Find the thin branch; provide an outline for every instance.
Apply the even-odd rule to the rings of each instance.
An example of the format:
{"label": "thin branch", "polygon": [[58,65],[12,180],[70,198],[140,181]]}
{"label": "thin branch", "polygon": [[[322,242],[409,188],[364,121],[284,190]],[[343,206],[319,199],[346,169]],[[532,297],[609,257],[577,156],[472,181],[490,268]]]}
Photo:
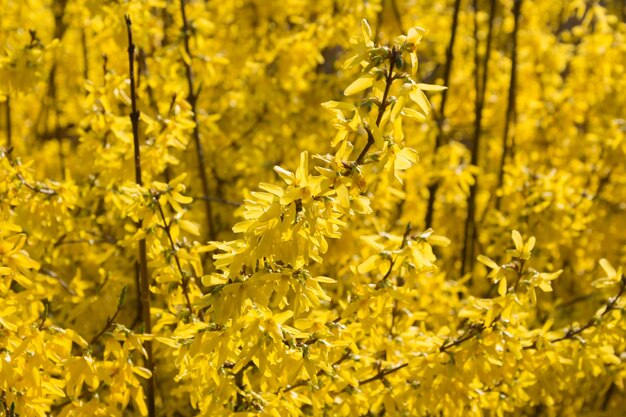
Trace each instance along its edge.
{"label": "thin branch", "polygon": [[[308,379],[304,379],[298,381],[293,384],[286,387],[282,392],[288,392],[299,387],[304,386],[308,384],[310,380]],[[334,362],[331,366],[333,368],[337,366],[346,360],[350,358],[351,354],[348,349],[338,360]],[[316,374],[317,378],[327,373],[327,371],[321,368]]]}
{"label": "thin branch", "polygon": [[381,4],[380,9],[378,12],[376,16],[376,29],[374,35],[373,42],[378,45],[380,34],[380,32],[382,27],[385,8],[385,1],[383,0]]}
{"label": "thin branch", "polygon": [[120,294],[118,303],[115,311],[113,315],[108,318],[102,330],[93,337],[89,343],[91,346],[95,345],[106,332],[112,327],[116,320],[124,304],[125,300],[127,287],[124,285]]}
{"label": "thin branch", "polygon": [[[130,17],[126,14],[125,19],[127,29],[128,43],[128,55],[130,78],[132,111],[130,117],[132,126],[134,150],[135,174],[136,183],[141,186],[143,184],[142,177],[140,152],[139,133],[138,129],[140,114],[137,108],[137,100],[135,88],[134,61],[135,46],[133,42],[131,26],[132,24]],[[150,310],[150,294],[146,242],[145,237],[139,241],[139,249],[140,285],[139,292],[141,303],[141,316],[144,326],[144,330],[147,334],[152,333]],[[154,361],[151,341],[147,340],[143,343],[147,353],[146,367],[151,373],[150,378],[146,381],[147,385],[146,389],[148,413],[149,417],[156,417],[155,398],[155,384]],[[141,219],[137,225],[138,229],[142,228],[143,223]]]}
{"label": "thin branch", "polygon": [[[391,86],[394,80],[393,73],[396,57],[398,51],[393,47],[388,57],[390,62],[388,71],[386,75],[386,84],[381,103],[379,105],[378,113],[376,121],[376,126],[380,126],[384,113],[389,103],[387,101]],[[368,130],[368,140],[364,148],[356,159],[356,164],[361,165],[370,148],[375,142],[372,132]]]}
{"label": "thin branch", "polygon": [[[455,0],[453,12],[451,34],[448,46],[446,52],[446,64],[444,70],[443,85],[448,86],[450,81],[452,66],[454,59],[454,49],[456,38],[461,2],[461,0]],[[447,89],[441,93],[441,99],[439,111],[439,116],[437,119],[438,131],[433,152],[434,157],[442,145],[444,137],[445,111],[448,95]],[[434,213],[434,204],[436,200],[436,196],[440,183],[436,180],[428,186],[429,196],[425,218],[425,228],[429,228],[432,226]]]}
{"label": "thin branch", "polygon": [[[475,166],[479,165],[481,135],[485,97],[488,80],[494,21],[496,10],[496,0],[491,0],[486,49],[485,57],[482,63],[482,78],[481,75],[481,65],[479,51],[478,22],[478,0],[473,0],[474,10],[474,27],[475,47],[474,52],[475,74],[475,89],[476,93],[475,104],[474,141],[471,154],[471,165]],[[461,262],[461,277],[468,269],[472,269],[474,262],[474,254],[476,235],[476,198],[478,191],[478,177],[476,177],[474,184],[471,185],[469,195],[467,201],[467,211],[464,234],[464,243]]]}
{"label": "thin branch", "polygon": [[578,328],[571,328],[566,331],[565,335],[556,339],[551,340],[550,343],[556,343],[568,339],[572,339],[579,334],[592,327],[599,325],[604,317],[610,312],[615,309],[616,304],[620,298],[626,290],[626,277],[622,275],[620,283],[620,288],[617,295],[609,299],[604,310],[599,317],[593,317],[584,325]]}
{"label": "thin branch", "polygon": [[38,185],[33,185],[27,182],[25,178],[19,173],[16,173],[17,178],[19,179],[22,184],[34,192],[36,192],[48,195],[52,195],[56,194],[56,191],[46,187],[42,187]]}
{"label": "thin branch", "polygon": [[617,386],[616,386],[615,382],[611,382],[611,383],[607,391],[604,396],[601,407],[602,412],[607,410],[610,403],[611,397],[615,394]]}
{"label": "thin branch", "polygon": [[89,71],[88,46],[86,32],[86,27],[83,27],[81,31],[81,40],[83,56],[83,76],[85,82],[89,79]]}
{"label": "thin branch", "polygon": [[26,187],[31,190],[31,191],[48,195],[53,195],[57,193],[55,190],[51,189],[46,186],[41,186],[37,184],[34,185],[29,183],[24,177],[17,169],[20,165],[20,163],[12,159],[11,154],[14,148],[10,148],[2,149],[0,147],[0,158],[5,157],[9,163],[12,168],[15,169],[15,174],[18,180]]}
{"label": "thin branch", "polygon": [[177,247],[171,235],[171,223],[167,222],[163,208],[158,199],[158,195],[152,193],[152,199],[156,204],[162,220],[163,222],[163,228],[168,238],[175,261],[178,270],[181,277],[181,285],[188,309],[191,315],[194,313],[189,295],[189,277],[184,273],[178,254]]}
{"label": "thin branch", "polygon": [[439,352],[445,352],[450,349],[454,347],[458,346],[467,341],[475,337],[482,332],[485,328],[484,324],[482,324],[477,327],[473,328],[467,333],[463,336],[450,342],[444,344],[439,348]]}
{"label": "thin branch", "polygon": [[43,330],[45,326],[45,323],[48,317],[49,313],[49,302],[45,301],[44,302],[44,310],[42,313],[40,321],[38,328],[39,330]]}
{"label": "thin branch", "polygon": [[400,33],[405,33],[404,26],[403,28],[402,16],[400,11],[396,0],[389,0],[391,4],[392,11],[397,22]]}
{"label": "thin branch", "polygon": [[2,395],[0,398],[0,402],[2,403],[6,417],[17,417],[15,413],[15,404],[16,403],[12,402],[10,408],[8,405],[6,401],[6,392],[2,391]]}
{"label": "thin branch", "polygon": [[358,386],[360,387],[379,380],[383,380],[388,375],[398,371],[408,366],[408,363],[404,363],[394,367],[382,370],[381,370],[375,375],[371,377],[364,380],[358,382]]}
{"label": "thin branch", "polygon": [[6,127],[6,131],[7,139],[6,146],[9,150],[12,146],[12,134],[11,111],[11,105],[10,94],[11,93],[7,92],[5,105]]}
{"label": "thin branch", "polygon": [[[197,99],[199,94],[196,90],[194,84],[194,76],[192,67],[190,62],[192,55],[190,50],[189,41],[190,30],[185,10],[185,0],[180,0],[181,15],[183,24],[183,42],[186,55],[188,59],[183,59],[183,64],[185,68],[188,87],[188,95],[187,100],[191,106],[193,119],[194,123],[193,136],[196,148],[198,168],[202,186],[202,192],[204,196],[210,196],[209,185],[206,170],[207,170],[204,150],[201,141],[199,126],[197,107]],[[213,222],[212,208],[211,201],[207,199],[205,200],[205,215],[207,219],[208,234],[209,240],[215,240],[216,231]]]}
{"label": "thin branch", "polygon": [[42,266],[39,270],[38,272],[42,274],[50,277],[56,279],[64,290],[68,293],[73,296],[76,296],[76,293],[63,278],[60,277],[57,273],[45,266]]}
{"label": "thin branch", "polygon": [[[504,168],[510,152],[509,143],[509,133],[512,125],[516,124],[517,117],[516,100],[517,76],[518,52],[518,35],[519,31],[522,2],[524,0],[514,0],[513,10],[514,20],[514,26],[512,35],[511,70],[508,94],[508,101],[505,119],[505,123],[502,141],[502,150],[500,164],[498,172],[498,179],[497,188],[499,189],[503,186],[504,176]],[[500,209],[501,200],[501,196],[496,196],[496,209]],[[514,131],[511,135],[512,147],[514,142]]]}
{"label": "thin branch", "polygon": [[[392,259],[388,270],[381,280],[377,283],[376,288],[380,288],[384,285],[383,283],[387,281],[391,274],[393,268],[399,256],[399,255],[394,259]],[[408,241],[411,230],[411,226],[410,221],[406,227],[399,250],[402,251],[406,245]]]}

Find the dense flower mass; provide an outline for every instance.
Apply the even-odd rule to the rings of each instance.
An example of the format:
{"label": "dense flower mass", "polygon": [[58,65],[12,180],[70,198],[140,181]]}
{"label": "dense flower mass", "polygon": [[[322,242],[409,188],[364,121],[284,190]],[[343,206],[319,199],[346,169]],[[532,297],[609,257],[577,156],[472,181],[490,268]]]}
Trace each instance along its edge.
{"label": "dense flower mass", "polygon": [[626,407],[626,277],[626,118],[626,7],[623,1],[416,0],[263,0],[181,1],[0,0],[0,346],[0,416],[8,416],[513,416],[619,416]]}

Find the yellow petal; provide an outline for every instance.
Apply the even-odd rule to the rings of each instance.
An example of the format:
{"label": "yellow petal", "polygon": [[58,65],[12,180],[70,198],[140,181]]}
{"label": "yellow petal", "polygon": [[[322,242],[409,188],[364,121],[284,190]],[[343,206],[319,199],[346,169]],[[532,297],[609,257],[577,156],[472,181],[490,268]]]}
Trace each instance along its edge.
{"label": "yellow petal", "polygon": [[488,257],[483,255],[478,255],[477,260],[486,266],[492,269],[498,269],[499,267],[500,266]]}
{"label": "yellow petal", "polygon": [[504,296],[507,292],[507,283],[506,278],[503,277],[500,281],[499,284],[498,289],[498,293],[500,296]]}
{"label": "yellow petal", "polygon": [[423,91],[431,91],[438,92],[446,90],[448,88],[445,86],[436,85],[419,83],[416,85]]}
{"label": "yellow petal", "polygon": [[523,251],[524,247],[523,240],[521,235],[517,230],[513,230],[512,233],[512,238],[514,242],[515,246],[518,251]]}
{"label": "yellow petal", "polygon": [[133,372],[145,379],[149,379],[150,378],[152,374],[150,370],[146,368],[138,366],[134,366],[133,368]]}
{"label": "yellow petal", "polygon": [[600,267],[601,266],[607,275],[608,277],[612,277],[616,275],[616,271],[614,267],[610,264],[608,260],[604,258],[603,258],[599,260]]}
{"label": "yellow petal", "polygon": [[312,278],[315,281],[323,283],[329,283],[333,284],[337,282],[335,279],[329,277],[323,276],[319,276]]}
{"label": "yellow petal", "polygon": [[347,87],[344,91],[344,96],[349,96],[360,92],[374,85],[375,79],[372,74],[364,74]]}

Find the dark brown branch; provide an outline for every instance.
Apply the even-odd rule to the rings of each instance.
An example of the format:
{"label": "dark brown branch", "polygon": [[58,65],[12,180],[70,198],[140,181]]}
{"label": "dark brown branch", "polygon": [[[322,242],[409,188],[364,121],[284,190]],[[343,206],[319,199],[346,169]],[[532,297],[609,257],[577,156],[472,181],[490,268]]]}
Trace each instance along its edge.
{"label": "dark brown branch", "polygon": [[494,327],[499,321],[501,316],[497,315],[493,320],[489,326],[487,326],[483,323],[476,324],[472,324],[466,334],[457,339],[450,342],[445,343],[437,350],[440,352],[445,352],[454,347],[458,346],[471,339],[481,334],[485,330],[489,327],[490,328]]}
{"label": "dark brown branch", "polygon": [[385,8],[385,1],[382,1],[381,7],[376,16],[376,29],[374,35],[373,42],[378,45],[380,34],[380,32],[382,27]]}
{"label": "dark brown branch", "polygon": [[[381,121],[388,104],[388,97],[391,86],[394,80],[393,72],[398,51],[393,47],[388,57],[390,63],[389,65],[389,69],[386,75],[386,84],[382,99],[378,107],[378,113],[376,121],[376,126],[380,126]],[[368,129],[368,139],[364,148],[356,159],[356,164],[361,165],[370,148],[375,142],[374,137]]]}
{"label": "dark brown branch", "polygon": [[46,187],[42,187],[38,185],[33,185],[27,182],[23,176],[19,173],[16,173],[17,178],[19,179],[21,183],[32,191],[48,195],[52,195],[56,194],[56,191],[48,188]]}
{"label": "dark brown branch", "polygon": [[53,195],[57,193],[55,190],[51,189],[46,186],[34,185],[29,183],[18,170],[17,168],[20,164],[19,162],[12,159],[11,154],[14,148],[10,148],[4,149],[0,148],[0,157],[5,157],[9,163],[11,167],[15,168],[15,174],[18,180],[26,187],[31,190],[31,191],[48,195]]}
{"label": "dark brown branch", "polygon": [[[499,189],[503,186],[504,176],[504,168],[510,152],[509,143],[509,134],[511,126],[515,124],[517,119],[516,98],[517,79],[518,47],[518,36],[520,23],[522,0],[514,0],[513,10],[514,20],[514,26],[512,36],[511,67],[510,82],[508,92],[508,101],[505,119],[505,123],[502,141],[502,150],[500,164],[498,172],[498,179],[497,188]],[[496,209],[500,209],[501,200],[501,196],[496,196]],[[514,137],[511,137],[511,148],[514,143]]]}
{"label": "dark brown branch", "polygon": [[[185,68],[188,87],[188,95],[187,100],[191,106],[193,119],[194,123],[193,136],[196,149],[198,168],[202,186],[202,193],[206,196],[210,196],[207,174],[206,160],[204,150],[201,141],[199,124],[197,110],[197,99],[199,94],[196,90],[194,84],[194,76],[192,67],[190,61],[183,59],[183,64]],[[192,55],[190,49],[189,40],[190,30],[185,10],[185,0],[180,0],[181,15],[183,24],[183,41],[185,52],[189,60],[191,60]],[[205,201],[205,215],[207,219],[208,236],[210,240],[215,240],[216,231],[213,222],[212,208],[211,201],[207,199]]]}
{"label": "dark brown branch", "polygon": [[[393,268],[398,258],[397,256],[395,259],[392,259],[388,270],[381,280],[377,283],[376,287],[377,289],[383,287],[385,282],[387,281],[391,274]],[[411,230],[411,226],[410,221],[406,227],[399,250],[401,251],[406,245],[408,241]]]}
{"label": "dark brown branch", "polygon": [[444,344],[439,348],[439,352],[445,352],[451,348],[458,346],[467,341],[475,337],[485,329],[485,326],[482,324],[475,329],[477,330],[471,330],[463,336],[450,342]]}
{"label": "dark brown branch", "polygon": [[405,33],[404,26],[403,28],[402,16],[400,11],[396,0],[389,0],[390,2],[392,11],[397,22],[400,33]]}
{"label": "dark brown branch", "polygon": [[6,127],[6,131],[7,139],[6,146],[9,150],[12,146],[12,134],[11,111],[11,105],[10,94],[8,91],[7,93],[5,105]]}
{"label": "dark brown branch", "polygon": [[603,398],[601,408],[602,411],[606,411],[608,409],[612,396],[615,394],[617,386],[616,386],[615,382],[611,382],[611,383],[608,389]]}
{"label": "dark brown branch", "polygon": [[113,315],[108,318],[102,330],[93,337],[89,343],[91,346],[95,345],[108,330],[112,327],[116,320],[124,304],[125,300],[127,287],[125,285],[121,291],[116,309]]}
{"label": "dark brown branch", "polygon": [[188,309],[191,315],[194,313],[189,295],[189,277],[184,273],[178,254],[177,247],[171,235],[171,223],[167,222],[164,211],[158,199],[158,195],[153,193],[152,198],[157,206],[161,218],[163,222],[163,227],[162,227],[168,238],[175,261],[178,270],[181,277],[181,285]]}
{"label": "dark brown branch", "polygon": [[89,69],[88,48],[86,32],[86,28],[81,29],[81,42],[83,51],[83,75],[84,81],[88,80],[89,78]]}
{"label": "dark brown branch", "polygon": [[45,326],[45,323],[48,317],[49,313],[49,302],[45,301],[44,302],[44,310],[42,313],[40,321],[38,328],[39,330],[43,330]]}
{"label": "dark brown branch", "polygon": [[[448,86],[450,81],[452,66],[454,59],[454,49],[458,24],[459,12],[460,12],[461,0],[455,0],[452,19],[451,35],[446,52],[446,62],[444,70],[443,85]],[[440,147],[442,146],[444,137],[445,109],[449,90],[445,89],[442,93],[439,111],[439,116],[437,119],[438,131],[433,152],[433,159]],[[436,200],[436,196],[439,186],[439,181],[436,180],[428,186],[429,194],[425,218],[425,228],[432,227],[434,212],[434,204]]]}
{"label": "dark brown branch", "polygon": [[[135,46],[133,42],[131,26],[132,24],[130,17],[126,14],[125,19],[127,29],[128,43],[128,55],[130,78],[132,112],[130,116],[132,127],[134,150],[135,175],[136,183],[141,186],[143,184],[141,166],[139,134],[139,121],[140,115],[137,109],[137,100],[135,88],[134,63]],[[144,331],[149,334],[152,333],[150,310],[150,294],[146,242],[145,237],[139,241],[139,252],[140,284],[139,293],[141,301],[141,316],[144,326]],[[154,362],[152,347],[152,342],[148,340],[143,343],[147,353],[146,367],[151,373],[150,378],[146,381],[147,387],[146,391],[148,412],[149,417],[156,417],[155,398],[155,385]],[[138,229],[142,228],[142,219],[137,224]]]}
{"label": "dark brown branch", "polygon": [[6,394],[3,390],[0,400],[3,406],[5,415],[7,417],[17,417],[15,411],[15,404],[13,401],[10,407],[8,405],[6,401]]}
{"label": "dark brown branch", "polygon": [[[293,384],[286,387],[282,392],[288,392],[299,387],[307,385],[309,383],[309,379],[305,379],[298,381]],[[332,368],[339,365],[346,360],[350,358],[351,354],[350,351],[346,351],[339,359],[332,364]],[[320,369],[316,374],[317,378],[327,373],[324,369]]]}
{"label": "dark brown branch", "polygon": [[[485,100],[486,89],[488,81],[489,67],[494,21],[496,9],[496,0],[491,0],[490,5],[490,13],[485,57],[482,63],[482,75],[481,72],[481,64],[479,50],[478,23],[478,0],[474,0],[474,28],[475,46],[474,53],[475,75],[474,73],[476,95],[475,100],[475,108],[474,141],[471,152],[471,165],[475,166],[479,165],[481,135],[482,131],[483,112]],[[461,262],[461,276],[473,268],[476,234],[476,198],[478,191],[478,175],[471,186],[467,202],[467,210],[464,234],[464,243]]]}
{"label": "dark brown branch", "polygon": [[48,276],[57,280],[63,289],[71,295],[76,297],[76,292],[72,289],[71,288],[68,283],[55,272],[48,267],[44,266],[42,266],[39,270],[38,272],[44,275]]}
{"label": "dark brown branch", "polygon": [[398,371],[408,366],[408,363],[404,363],[397,366],[379,371],[376,375],[366,379],[358,382],[358,386],[360,387],[379,380],[382,381],[388,375]]}
{"label": "dark brown branch", "polygon": [[609,299],[604,310],[599,317],[594,317],[589,320],[586,324],[578,328],[571,328],[566,331],[565,335],[559,338],[549,341],[552,343],[556,343],[564,340],[571,339],[588,329],[596,326],[600,324],[602,320],[610,311],[614,310],[616,305],[618,301],[624,293],[626,289],[626,276],[622,275],[620,283],[620,288],[617,295],[613,298]]}

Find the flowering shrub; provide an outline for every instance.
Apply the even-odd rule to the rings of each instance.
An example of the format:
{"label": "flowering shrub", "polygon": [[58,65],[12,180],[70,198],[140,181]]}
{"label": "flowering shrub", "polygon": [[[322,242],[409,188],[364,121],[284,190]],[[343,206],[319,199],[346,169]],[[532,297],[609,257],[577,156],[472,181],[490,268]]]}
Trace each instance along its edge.
{"label": "flowering shrub", "polygon": [[625,407],[626,343],[625,303],[626,223],[626,125],[623,119],[626,51],[626,13],[621,2],[430,1],[261,1],[99,2],[72,0],[17,2],[0,0],[3,51],[0,57],[3,141],[0,150],[0,416],[368,415],[517,416],[619,415]]}

